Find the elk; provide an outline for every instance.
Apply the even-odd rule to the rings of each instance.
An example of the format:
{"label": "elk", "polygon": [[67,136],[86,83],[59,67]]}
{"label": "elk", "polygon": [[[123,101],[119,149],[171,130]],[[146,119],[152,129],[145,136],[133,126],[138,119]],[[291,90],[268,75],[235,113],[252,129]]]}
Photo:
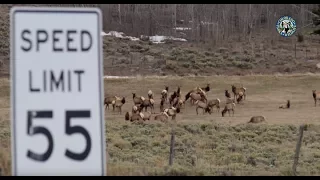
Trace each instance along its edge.
{"label": "elk", "polygon": [[263,116],[254,116],[252,117],[251,117],[250,121],[247,123],[259,123],[267,121],[265,120],[267,119]]}
{"label": "elk", "polygon": [[230,111],[234,112],[233,113],[233,117],[234,115],[235,107],[235,103],[228,103],[230,104],[226,104],[224,110],[222,112],[222,117],[224,117],[225,113],[228,112],[230,117]]}
{"label": "elk", "polygon": [[[205,95],[201,93],[202,94],[196,93],[193,93],[189,94],[189,95],[191,99],[191,103],[192,105],[195,101],[199,100],[202,101],[206,103],[207,101],[207,99]],[[186,99],[188,98],[187,96]]]}
{"label": "elk", "polygon": [[242,92],[244,97],[244,101],[246,98],[246,88],[242,87],[238,88],[236,86],[232,85],[231,84],[233,95],[234,93],[234,99],[235,101],[238,95],[240,91],[241,92]]}
{"label": "elk", "polygon": [[163,112],[164,110],[164,104],[165,100],[162,96],[160,103],[160,112]]}
{"label": "elk", "polygon": [[142,118],[144,121],[149,120],[150,120],[151,114],[150,112],[143,112],[145,113],[141,112],[139,114]]}
{"label": "elk", "polygon": [[114,104],[116,100],[117,99],[121,99],[119,97],[115,96],[106,96],[104,99],[104,104],[106,109],[109,109],[109,104],[112,104],[113,110],[113,112],[115,108]]}
{"label": "elk", "polygon": [[216,99],[208,101],[208,105],[207,106],[212,110],[213,107],[216,106],[217,110],[218,113],[220,110],[220,102],[221,102],[219,98]]}
{"label": "elk", "polygon": [[169,100],[169,104],[172,105],[173,101],[178,95],[176,91],[174,91],[173,94],[170,95]]}
{"label": "elk", "polygon": [[167,98],[169,87],[167,86],[165,86],[165,89],[161,91],[161,93],[162,97],[165,99],[166,103],[168,99]]}
{"label": "elk", "polygon": [[312,90],[312,94],[314,99],[315,105],[316,106],[317,101],[320,101],[320,92],[315,91],[317,90]]}
{"label": "elk", "polygon": [[163,122],[166,122],[168,120],[169,116],[166,112],[161,112],[161,113],[155,116],[154,119],[155,120],[159,120]]}
{"label": "elk", "polygon": [[[205,97],[206,95],[205,90],[204,92],[201,88],[197,87],[188,92],[185,96],[185,101],[187,101],[190,97],[192,93],[196,94],[200,94]],[[191,99],[191,105],[193,103]]]}
{"label": "elk", "polygon": [[134,105],[138,105],[142,103],[145,99],[143,96],[136,96],[136,93],[132,93],[133,97],[133,99]]}
{"label": "elk", "polygon": [[279,109],[289,109],[290,107],[290,100],[287,100],[287,103],[279,106]]}
{"label": "elk", "polygon": [[237,100],[236,98],[238,105],[243,99],[244,95],[242,91],[241,90],[238,94]]}
{"label": "elk", "polygon": [[207,86],[202,88],[200,88],[206,92],[210,91],[210,84],[207,84]]}
{"label": "elk", "polygon": [[180,108],[171,107],[171,108],[164,109],[164,112],[168,114],[168,115],[172,117],[172,120],[175,120],[175,118],[178,112],[179,114],[180,112]]}
{"label": "elk", "polygon": [[114,105],[115,107],[119,109],[119,113],[121,114],[122,112],[121,108],[125,103],[126,101],[124,96],[122,99],[116,99]]}
{"label": "elk", "polygon": [[178,86],[178,88],[176,92],[178,98],[179,97],[181,96],[181,86]]}
{"label": "elk", "polygon": [[148,97],[149,99],[153,99],[153,93],[150,89],[148,92]]}
{"label": "elk", "polygon": [[136,113],[126,112],[125,116],[125,120],[130,120],[131,122],[134,121],[138,121],[143,120],[143,119],[140,114],[141,113]]}
{"label": "elk", "polygon": [[229,92],[227,91],[229,90],[225,90],[225,95],[227,98],[231,98],[231,96]]}
{"label": "elk", "polygon": [[152,99],[144,99],[142,103],[140,104],[140,108],[145,108],[145,112],[146,112],[148,107],[150,107],[152,114],[154,111],[154,105],[155,101]]}
{"label": "elk", "polygon": [[211,110],[206,103],[205,103],[201,101],[196,100],[198,101],[195,102],[196,106],[196,113],[198,116],[198,110],[200,107],[203,111],[203,113],[204,115],[207,111],[210,115],[211,114]]}
{"label": "elk", "polygon": [[234,102],[236,101],[231,98],[226,98],[226,104],[232,103],[236,103]]}

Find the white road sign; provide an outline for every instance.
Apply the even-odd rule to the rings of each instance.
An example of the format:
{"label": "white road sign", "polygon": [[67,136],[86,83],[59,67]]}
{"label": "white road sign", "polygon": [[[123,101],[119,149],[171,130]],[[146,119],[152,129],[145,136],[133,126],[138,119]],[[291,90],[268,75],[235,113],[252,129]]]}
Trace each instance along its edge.
{"label": "white road sign", "polygon": [[102,25],[101,13],[99,9],[91,8],[18,8],[11,9],[11,65],[12,145],[12,167],[13,175],[105,175],[105,153],[103,95],[102,58],[102,41],[101,37]]}

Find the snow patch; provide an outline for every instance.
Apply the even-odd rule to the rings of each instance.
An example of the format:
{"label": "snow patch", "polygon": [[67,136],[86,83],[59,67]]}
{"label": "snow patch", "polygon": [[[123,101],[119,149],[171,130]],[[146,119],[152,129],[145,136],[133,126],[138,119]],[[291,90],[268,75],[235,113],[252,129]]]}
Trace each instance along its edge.
{"label": "snow patch", "polygon": [[149,37],[151,42],[158,44],[160,43],[164,43],[165,40],[169,40],[178,41],[186,42],[188,40],[181,38],[175,38],[171,36],[161,36],[155,35],[157,36],[151,36]]}
{"label": "snow patch", "polygon": [[185,30],[191,30],[191,28],[185,27],[177,27],[172,29],[184,31]]}
{"label": "snow patch", "polygon": [[103,32],[105,36],[111,36],[123,39],[128,39],[132,41],[139,41],[140,39],[135,37],[129,36],[125,36],[125,34],[123,32],[111,31],[108,33]]}
{"label": "snow patch", "polygon": [[131,76],[105,76],[102,78],[107,79],[130,79],[135,78],[137,77]]}
{"label": "snow patch", "polygon": [[102,31],[101,34],[101,36],[106,36],[107,34],[106,33]]}
{"label": "snow patch", "polygon": [[[149,41],[156,44],[163,43],[164,43],[165,40],[169,40],[178,41],[186,42],[188,40],[181,38],[175,38],[171,36],[161,36],[155,35],[157,36],[149,36]],[[109,33],[101,32],[101,36],[111,36],[123,39],[128,39],[132,41],[139,41],[140,39],[140,38],[129,36],[125,36],[125,34],[123,32],[111,31]],[[148,37],[142,35],[139,37]]]}

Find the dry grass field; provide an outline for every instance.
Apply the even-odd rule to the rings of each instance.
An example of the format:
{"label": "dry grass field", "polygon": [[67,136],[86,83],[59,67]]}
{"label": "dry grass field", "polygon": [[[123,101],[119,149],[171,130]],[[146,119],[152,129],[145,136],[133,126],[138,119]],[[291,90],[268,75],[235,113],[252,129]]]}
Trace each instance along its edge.
{"label": "dry grass field", "polygon": [[[127,97],[127,101],[123,108],[122,116],[111,110],[106,110],[106,137],[108,153],[107,175],[293,175],[291,170],[298,132],[298,126],[303,123],[310,124],[305,132],[297,171],[299,175],[320,175],[320,123],[318,107],[314,107],[311,90],[320,88],[320,75],[310,74],[299,75],[278,75],[232,76],[188,77],[139,77],[131,79],[105,79],[105,93]],[[231,84],[237,84],[242,83],[247,89],[247,99],[244,104],[236,105],[235,117],[223,117],[216,112],[210,115],[196,114],[195,109],[187,102],[185,108],[177,117],[175,155],[173,166],[168,168],[168,163],[171,128],[173,121],[167,123],[157,122],[153,120],[141,123],[135,123],[124,121],[124,113],[131,110],[132,104],[132,92],[142,95],[147,97],[147,92],[150,88],[155,94],[156,105],[155,110],[159,113],[159,106],[160,92],[165,85],[169,85],[169,92],[176,90],[177,85],[181,85],[183,94],[195,86],[204,86],[207,82],[211,84],[212,91],[208,92],[209,99],[218,98],[222,101],[222,108],[225,102],[224,90],[228,88],[231,92]],[[0,79],[0,166],[2,175],[10,175],[11,170],[10,165],[10,90],[9,81],[5,79]],[[246,124],[252,115],[264,115],[268,122],[261,124]],[[287,99],[291,99],[291,109],[278,109],[280,104],[285,103]]]}

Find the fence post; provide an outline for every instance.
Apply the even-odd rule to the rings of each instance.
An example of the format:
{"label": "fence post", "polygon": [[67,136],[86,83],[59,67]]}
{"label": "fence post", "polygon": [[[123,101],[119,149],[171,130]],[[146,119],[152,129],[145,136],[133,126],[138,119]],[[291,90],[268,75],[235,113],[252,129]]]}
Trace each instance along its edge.
{"label": "fence post", "polygon": [[305,57],[307,61],[307,47],[305,49],[305,55],[306,57]]}
{"label": "fence post", "polygon": [[174,157],[174,153],[175,139],[175,129],[176,128],[172,127],[171,138],[170,149],[169,162],[169,166],[172,166]]}
{"label": "fence post", "polygon": [[296,42],[295,44],[295,59],[296,57]]}
{"label": "fence post", "polygon": [[298,140],[296,146],[295,154],[294,159],[293,168],[292,166],[293,174],[296,176],[297,175],[296,172],[297,174],[296,170],[298,163],[300,152],[302,141],[303,137],[303,133],[305,126],[306,125],[301,125],[299,129],[299,133]]}

